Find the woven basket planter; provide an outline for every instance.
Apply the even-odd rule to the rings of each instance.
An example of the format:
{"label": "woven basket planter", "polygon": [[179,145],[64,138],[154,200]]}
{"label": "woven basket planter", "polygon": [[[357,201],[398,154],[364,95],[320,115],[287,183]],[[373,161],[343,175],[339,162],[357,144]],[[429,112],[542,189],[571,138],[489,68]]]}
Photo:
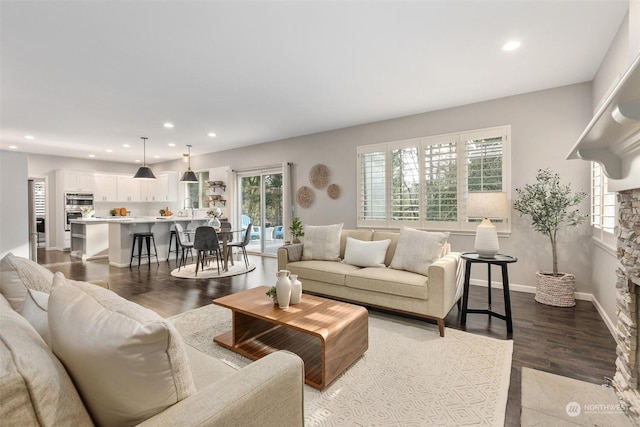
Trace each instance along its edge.
{"label": "woven basket planter", "polygon": [[562,276],[555,276],[541,273],[536,271],[537,281],[535,300],[543,304],[560,307],[571,307],[575,306],[575,276],[572,274],[565,274]]}

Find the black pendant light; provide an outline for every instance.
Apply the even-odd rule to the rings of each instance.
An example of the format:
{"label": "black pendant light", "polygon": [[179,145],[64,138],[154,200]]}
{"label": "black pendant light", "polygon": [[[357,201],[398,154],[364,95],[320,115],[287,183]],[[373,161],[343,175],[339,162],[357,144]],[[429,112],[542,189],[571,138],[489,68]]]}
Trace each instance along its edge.
{"label": "black pendant light", "polygon": [[152,171],[146,163],[146,140],[149,138],[143,137],[140,138],[143,140],[144,153],[143,151],[143,164],[136,173],[133,178],[143,180],[155,180],[156,178]]}
{"label": "black pendant light", "polygon": [[185,171],[180,181],[183,182],[199,182],[197,177],[195,173],[191,170],[190,163],[190,149],[193,145],[187,145],[188,149],[188,167],[187,171]]}

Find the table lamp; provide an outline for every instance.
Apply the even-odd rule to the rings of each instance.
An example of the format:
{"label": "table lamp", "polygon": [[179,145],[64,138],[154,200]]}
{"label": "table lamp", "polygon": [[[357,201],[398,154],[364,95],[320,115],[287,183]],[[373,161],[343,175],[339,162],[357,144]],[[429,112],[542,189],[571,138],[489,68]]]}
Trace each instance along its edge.
{"label": "table lamp", "polygon": [[492,224],[490,218],[508,218],[509,209],[506,192],[477,192],[470,193],[467,202],[467,218],[484,218],[476,229],[475,250],[481,258],[494,258],[499,250],[499,245],[496,227]]}

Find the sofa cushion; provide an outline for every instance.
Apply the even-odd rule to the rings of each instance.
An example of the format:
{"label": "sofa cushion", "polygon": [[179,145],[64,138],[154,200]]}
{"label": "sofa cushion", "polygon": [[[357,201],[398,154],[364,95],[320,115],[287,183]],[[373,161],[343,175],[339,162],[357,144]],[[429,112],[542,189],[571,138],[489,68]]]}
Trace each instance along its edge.
{"label": "sofa cushion", "polygon": [[304,246],[302,260],[327,260],[332,261],[339,260],[340,250],[340,237],[343,223],[325,226],[316,226],[304,225]]}
{"label": "sofa cushion", "polygon": [[391,268],[401,270],[411,271],[420,274],[427,275],[429,266],[440,257],[443,247],[446,243],[449,236],[449,232],[429,232],[403,227],[400,232],[397,245],[393,259],[391,263]]}
{"label": "sofa cushion", "polygon": [[415,273],[387,268],[383,269],[377,268],[364,268],[346,276],[345,281],[346,286],[348,287],[383,293],[425,300],[427,299],[428,277]]}
{"label": "sofa cushion", "polygon": [[0,418],[2,424],[7,426],[28,425],[59,426],[91,426],[93,423],[64,367],[25,318],[12,309],[8,301],[0,295]]}
{"label": "sofa cushion", "polygon": [[345,285],[345,275],[361,269],[359,267],[334,261],[324,261],[312,260],[310,261],[301,261],[287,264],[287,268],[292,274],[296,274],[302,283],[304,288],[304,279],[312,279],[316,281],[324,282],[336,285]]}
{"label": "sofa cushion", "polygon": [[48,346],[50,346],[50,337],[48,323],[48,302],[49,294],[33,290],[29,290],[25,301],[23,307],[21,314],[30,323],[43,339]]}
{"label": "sofa cushion", "polygon": [[196,392],[183,341],[173,324],[152,311],[126,300],[109,290],[84,282],[68,282],[61,273],[56,273],[49,300],[49,325],[52,349],[67,369],[93,418],[99,425],[135,425]]}
{"label": "sofa cushion", "polygon": [[50,289],[53,277],[53,273],[36,263],[26,258],[16,257],[12,253],[8,253],[0,261],[0,291],[10,303],[13,309],[20,313],[29,289],[35,290],[48,293]]}
{"label": "sofa cushion", "polygon": [[364,241],[352,238],[348,236],[345,250],[343,262],[349,264],[361,267],[385,267],[384,262],[387,250],[391,241],[390,239],[375,241]]}

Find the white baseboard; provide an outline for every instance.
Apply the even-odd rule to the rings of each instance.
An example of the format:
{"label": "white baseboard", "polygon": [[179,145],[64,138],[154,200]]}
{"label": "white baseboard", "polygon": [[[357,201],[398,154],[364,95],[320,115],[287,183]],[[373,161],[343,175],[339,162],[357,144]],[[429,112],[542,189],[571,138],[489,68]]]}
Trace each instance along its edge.
{"label": "white baseboard", "polygon": [[[615,326],[608,317],[604,309],[596,298],[591,293],[579,292],[575,292],[575,298],[578,300],[590,301],[593,303],[601,318],[607,327],[613,338],[617,340],[617,336]],[[533,286],[510,283],[509,285],[510,291],[529,293],[535,293],[537,287]],[[482,287],[487,287],[487,280],[470,279],[470,284]],[[498,282],[492,281],[492,289],[502,289],[502,281]]]}

